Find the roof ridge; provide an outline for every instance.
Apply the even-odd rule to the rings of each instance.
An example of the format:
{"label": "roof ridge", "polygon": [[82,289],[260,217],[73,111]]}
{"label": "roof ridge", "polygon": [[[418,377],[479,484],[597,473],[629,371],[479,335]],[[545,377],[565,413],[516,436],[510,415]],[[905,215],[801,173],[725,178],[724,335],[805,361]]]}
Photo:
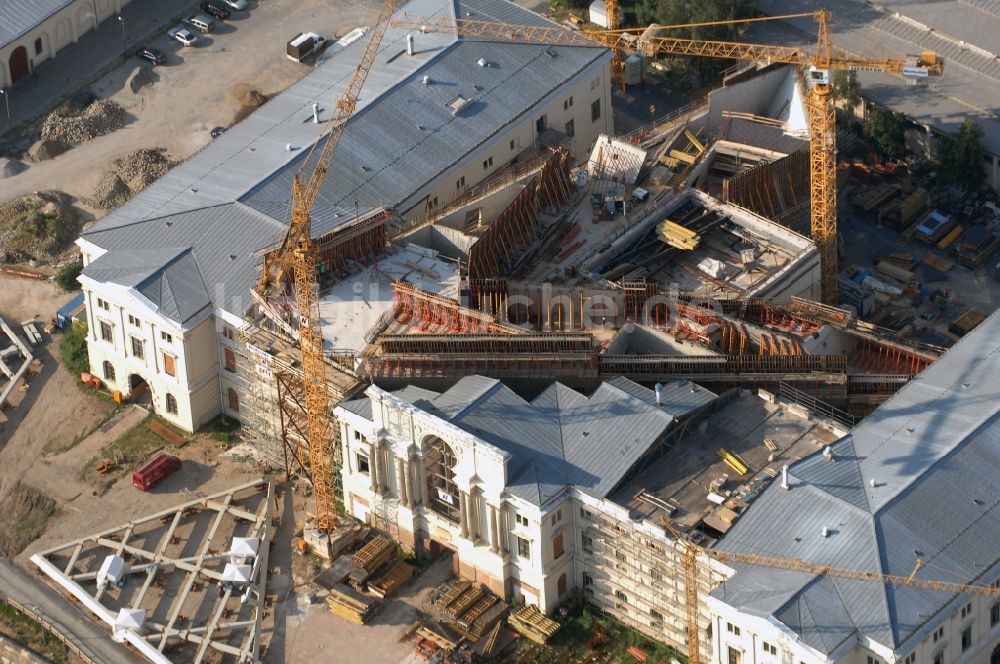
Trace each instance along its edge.
{"label": "roof ridge", "polygon": [[207,205],[182,211],[176,211],[156,216],[145,217],[136,219],[126,220],[121,223],[106,227],[99,227],[102,222],[110,217],[105,217],[97,221],[95,226],[82,232],[79,236],[82,238],[106,232],[113,231],[149,222],[153,222],[191,213],[192,212],[206,210],[233,205],[236,201]]}

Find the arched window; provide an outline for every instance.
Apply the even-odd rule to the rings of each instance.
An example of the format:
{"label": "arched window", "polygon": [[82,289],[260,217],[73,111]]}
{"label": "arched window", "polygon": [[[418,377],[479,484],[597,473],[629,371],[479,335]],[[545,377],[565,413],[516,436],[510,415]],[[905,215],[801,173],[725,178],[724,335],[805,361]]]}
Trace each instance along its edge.
{"label": "arched window", "polygon": [[456,523],[460,520],[460,512],[459,493],[454,481],[454,468],[457,462],[457,457],[449,446],[439,438],[435,437],[426,443],[423,455],[429,501],[429,505],[432,510],[442,516]]}
{"label": "arched window", "polygon": [[43,43],[41,38],[37,38],[34,43],[35,55],[41,55],[43,50]]}
{"label": "arched window", "polygon": [[108,361],[103,361],[103,371],[105,380],[114,382],[116,379],[114,366]]}
{"label": "arched window", "polygon": [[230,387],[227,392],[229,409],[235,412],[239,413],[239,400],[237,391],[234,388]]}
{"label": "arched window", "polygon": [[177,414],[178,411],[176,399],[173,395],[168,393],[166,396],[166,409],[168,413],[173,414]]}

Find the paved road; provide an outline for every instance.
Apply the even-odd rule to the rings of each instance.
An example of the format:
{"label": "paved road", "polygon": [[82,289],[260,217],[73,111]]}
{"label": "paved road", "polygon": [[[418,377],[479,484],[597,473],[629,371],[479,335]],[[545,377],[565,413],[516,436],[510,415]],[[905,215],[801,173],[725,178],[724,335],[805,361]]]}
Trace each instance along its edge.
{"label": "paved road", "polygon": [[12,598],[55,626],[84,653],[92,660],[104,664],[136,664],[139,660],[133,657],[125,647],[112,641],[108,632],[93,622],[74,605],[59,595],[8,559],[0,558],[0,599]]}

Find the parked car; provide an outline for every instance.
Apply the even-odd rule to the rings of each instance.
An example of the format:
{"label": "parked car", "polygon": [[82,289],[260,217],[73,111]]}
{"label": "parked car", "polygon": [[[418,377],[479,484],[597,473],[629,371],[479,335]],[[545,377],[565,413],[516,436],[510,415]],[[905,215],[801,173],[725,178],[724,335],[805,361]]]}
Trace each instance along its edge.
{"label": "parked car", "polygon": [[147,491],[154,487],[171,474],[181,468],[182,462],[178,457],[161,452],[149,458],[134,471],[132,478],[133,486],[142,491]]}
{"label": "parked car", "polygon": [[143,46],[136,51],[136,55],[140,58],[148,61],[155,65],[163,65],[166,61],[166,55],[161,51],[155,48],[147,46]]}
{"label": "parked car", "polygon": [[240,11],[247,9],[248,5],[246,0],[222,0],[229,8]]}
{"label": "parked car", "polygon": [[191,46],[197,42],[197,37],[187,29],[181,26],[178,26],[168,31],[168,36],[173,39],[181,43],[185,46]]}
{"label": "parked car", "polygon": [[216,25],[214,19],[209,16],[198,14],[184,19],[183,23],[204,34],[209,34],[214,31]]}
{"label": "parked car", "polygon": [[225,5],[220,2],[203,2],[200,6],[203,12],[220,20],[226,20],[230,15],[230,10]]}
{"label": "parked car", "polygon": [[225,133],[226,129],[225,127],[217,126],[211,130],[210,134],[212,138],[216,138]]}

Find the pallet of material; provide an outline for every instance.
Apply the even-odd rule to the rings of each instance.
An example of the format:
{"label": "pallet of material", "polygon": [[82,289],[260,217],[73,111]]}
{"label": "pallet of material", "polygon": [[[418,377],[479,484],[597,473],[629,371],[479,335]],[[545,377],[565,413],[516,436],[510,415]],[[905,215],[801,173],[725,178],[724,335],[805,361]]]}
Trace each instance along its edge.
{"label": "pallet of material", "polygon": [[850,202],[857,207],[867,212],[874,209],[894,196],[897,190],[897,186],[886,183],[880,183],[882,184],[867,188],[852,196]]}
{"label": "pallet of material", "polygon": [[341,582],[331,588],[327,597],[327,604],[331,613],[356,624],[364,624],[373,616],[379,605],[377,600],[367,597]]}
{"label": "pallet of material", "polygon": [[453,650],[460,645],[462,638],[446,625],[432,620],[428,620],[419,626],[417,630],[417,635],[436,644],[440,648],[446,650]]}
{"label": "pallet of material", "polygon": [[369,584],[369,589],[372,594],[379,598],[384,599],[390,595],[412,578],[413,571],[413,567],[401,560],[390,567],[389,571],[381,577],[378,581]]}
{"label": "pallet of material", "polygon": [[921,258],[921,262],[936,270],[943,272],[947,272],[955,265],[950,261],[935,254],[931,253],[927,253]]}
{"label": "pallet of material", "polygon": [[446,613],[454,619],[458,619],[464,615],[467,611],[487,593],[481,586],[477,585],[468,589],[450,605],[446,609]]}
{"label": "pallet of material", "polygon": [[463,614],[461,622],[470,626],[491,607],[500,600],[492,593],[487,593],[474,604]]}
{"label": "pallet of material", "polygon": [[376,536],[350,557],[352,570],[350,574],[351,580],[358,584],[363,583],[378,569],[390,561],[395,554],[396,546],[394,542],[385,536]]}
{"label": "pallet of material", "polygon": [[499,600],[487,609],[471,623],[470,630],[477,635],[483,635],[494,625],[501,621],[508,611],[509,607],[505,602]]}
{"label": "pallet of material", "polygon": [[547,617],[532,605],[526,605],[513,611],[510,615],[508,620],[512,627],[531,640],[541,645],[545,645],[548,641],[559,629],[559,624]]}
{"label": "pallet of material", "polygon": [[949,331],[957,335],[962,336],[971,331],[985,320],[985,315],[973,309],[968,309],[953,320],[949,327]]}

